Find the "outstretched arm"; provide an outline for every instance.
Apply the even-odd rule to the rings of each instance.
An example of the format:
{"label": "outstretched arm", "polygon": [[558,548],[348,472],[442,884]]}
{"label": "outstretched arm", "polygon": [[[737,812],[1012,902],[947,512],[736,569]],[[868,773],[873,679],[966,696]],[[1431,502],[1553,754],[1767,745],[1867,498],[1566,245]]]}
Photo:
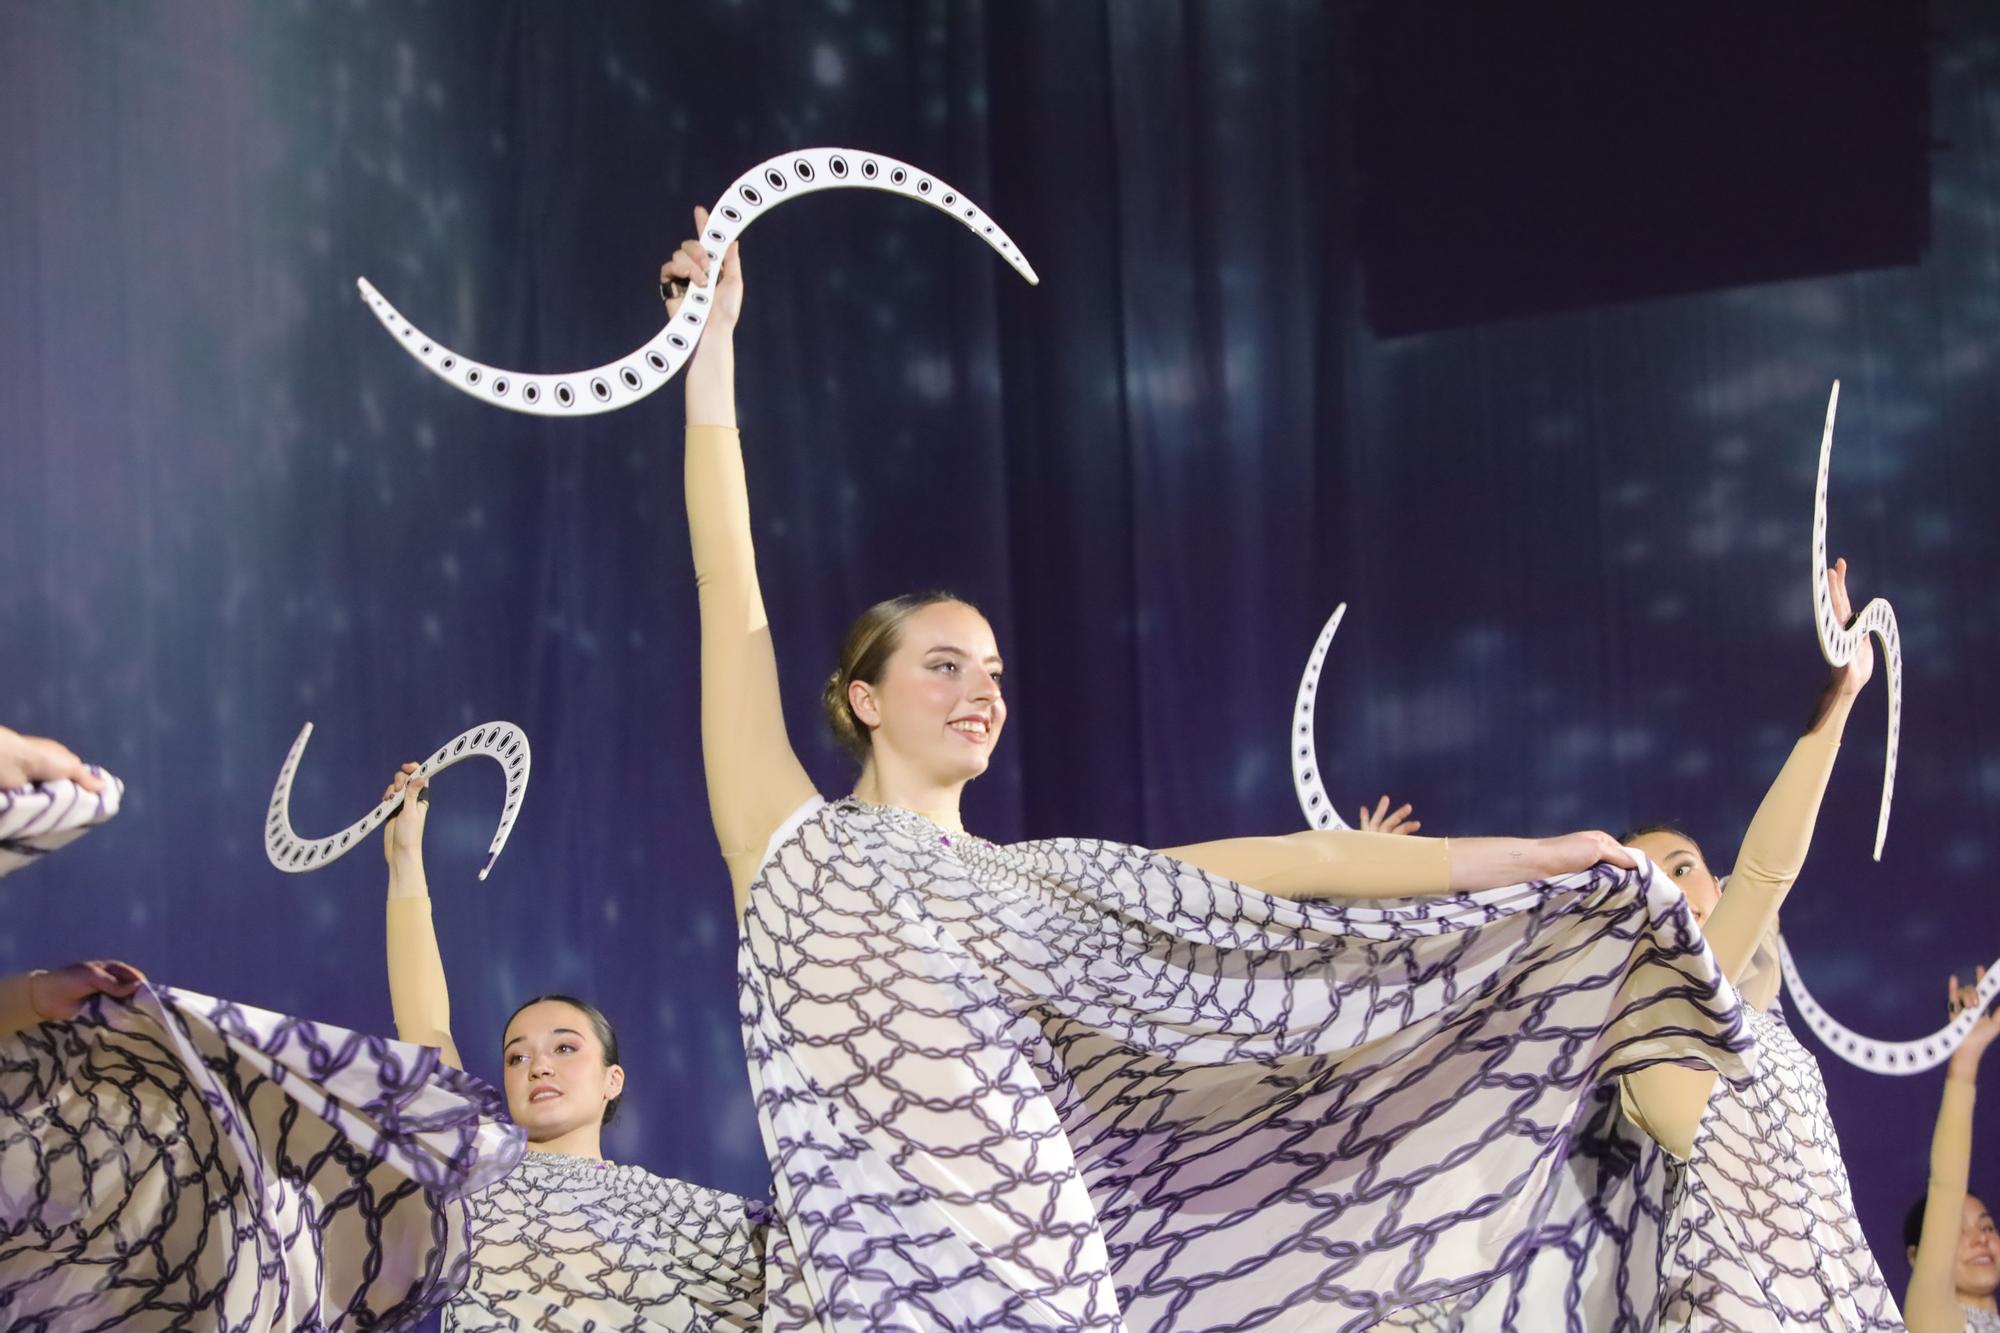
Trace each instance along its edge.
{"label": "outstretched arm", "polygon": [[[738,248],[731,245],[713,287],[713,310],[687,371],[687,430],[684,486],[698,591],[701,639],[701,716],[704,761],[711,814],[741,916],[770,836],[816,791],[790,745],[785,726],[775,655],[756,570],[743,457],[736,425],[733,332],[742,307],[743,281]],[[691,240],[662,268],[662,277],[710,287],[709,259],[699,243]],[[697,230],[706,225],[706,210],[696,209]]]}
{"label": "outstretched arm", "polygon": [[[1973,1111],[1978,1067],[1987,1047],[2000,1035],[2000,1015],[1984,1014],[1948,1063],[1943,1098],[1931,1145],[1929,1179],[1920,1240],[1912,1260],[1912,1273],[1904,1304],[1904,1315],[1911,1333],[1963,1333],[1965,1322],[1956,1287],[1954,1270],[1968,1185],[1972,1140]],[[1963,1005],[1977,1003],[1976,984],[1961,988],[1954,976],[1949,984],[1954,1017]]]}
{"label": "outstretched arm", "polygon": [[436,1047],[453,1068],[464,1068],[451,1034],[448,986],[434,927],[422,852],[422,838],[427,819],[429,792],[423,779],[415,776],[418,765],[406,762],[385,793],[385,799],[400,792],[403,804],[384,826],[383,840],[389,875],[387,909],[387,956],[392,1008],[399,1038],[412,1044]]}
{"label": "outstretched arm", "polygon": [[99,993],[127,998],[147,979],[138,969],[119,961],[91,961],[58,969],[0,978],[0,1039],[46,1022],[72,1020],[87,1000]]}
{"label": "outstretched arm", "polygon": [[1380,898],[1482,890],[1576,873],[1603,861],[1633,869],[1636,860],[1607,834],[1592,831],[1545,839],[1497,838],[1428,838],[1345,830],[1315,830],[1274,837],[1227,839],[1165,850],[1165,854],[1222,877],[1275,896],[1290,898]]}

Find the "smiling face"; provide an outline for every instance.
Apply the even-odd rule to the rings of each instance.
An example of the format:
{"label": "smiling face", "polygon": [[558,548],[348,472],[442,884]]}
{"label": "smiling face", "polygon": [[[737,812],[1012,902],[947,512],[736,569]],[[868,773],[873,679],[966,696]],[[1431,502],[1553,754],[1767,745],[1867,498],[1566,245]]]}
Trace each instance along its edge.
{"label": "smiling face", "polygon": [[503,1080],[511,1117],[526,1131],[531,1143],[547,1142],[603,1120],[606,1104],[623,1090],[623,1067],[606,1063],[604,1047],[587,1015],[569,1003],[545,999],[524,1007],[510,1022],[503,1037]]}
{"label": "smiling face", "polygon": [[856,717],[869,731],[872,762],[941,786],[962,782],[985,772],[1008,714],[1001,690],[1002,664],[991,626],[973,606],[949,600],[924,606],[901,621],[895,646],[874,683],[858,680],[849,684],[848,701]]}
{"label": "smiling face", "polygon": [[1698,846],[1685,835],[1669,830],[1654,830],[1631,839],[1631,845],[1645,852],[1683,893],[1698,925],[1703,924],[1719,902],[1720,888],[1714,875],[1707,866]]}
{"label": "smiling face", "polygon": [[2000,1286],[2000,1234],[1987,1208],[1979,1198],[1968,1194],[1963,1204],[1961,1229],[1955,1264],[1955,1284],[1962,1297],[1992,1297]]}

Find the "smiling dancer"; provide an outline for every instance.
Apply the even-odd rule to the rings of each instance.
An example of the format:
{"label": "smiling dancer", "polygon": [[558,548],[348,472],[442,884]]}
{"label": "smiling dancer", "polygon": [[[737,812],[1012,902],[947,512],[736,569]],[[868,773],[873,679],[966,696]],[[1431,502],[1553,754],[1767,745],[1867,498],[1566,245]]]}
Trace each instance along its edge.
{"label": "smiling dancer", "polygon": [[[1996,1304],[1996,1290],[2000,1290],[2000,1234],[1984,1200],[1969,1192],[1974,1103],[1979,1064],[2000,1032],[2000,1012],[1983,1014],[1948,1062],[1944,1093],[1932,1141],[1928,1193],[1914,1204],[1905,1220],[1905,1238],[1912,1272],[1903,1310],[1911,1333],[2000,1333],[2000,1304]],[[1955,977],[1950,980],[1950,1008],[1953,1019],[1978,1000],[1977,982],[1961,987]]]}
{"label": "smiling dancer", "polygon": [[[528,1137],[528,1154],[515,1173],[470,1201],[473,1252],[470,1278],[446,1308],[446,1328],[457,1333],[591,1327],[638,1333],[687,1333],[758,1328],[763,1317],[764,1248],[769,1230],[765,1208],[742,1198],[603,1160],[600,1133],[617,1113],[626,1079],[612,1025],[594,1006],[569,996],[547,995],[528,1000],[511,1016],[502,1034],[501,1057],[508,1108]],[[384,850],[388,865],[388,960],[393,1009],[401,1038],[439,1048],[454,1068],[462,1063],[451,1034],[447,984],[433,925],[421,850],[430,792],[412,762],[396,775],[384,797],[402,793],[402,806],[384,827]]]}
{"label": "smiling dancer", "polygon": [[[790,748],[755,564],[733,392],[733,329],[742,306],[742,268],[733,247],[714,286],[714,310],[688,372],[686,490],[702,622],[702,722],[711,809],[742,917],[739,968],[746,1048],[783,1222],[798,1253],[773,1262],[772,1292],[803,1299],[825,1329],[1359,1329],[1402,1307],[1477,1288],[1520,1261],[1548,1213],[1571,1122],[1597,1084],[1656,1060],[1694,1060],[1741,1077],[1734,1005],[1676,894],[1601,832],[1548,839],[1430,839],[1347,832],[1229,840],[1161,852],[1080,839],[996,847],[963,829],[960,791],[985,768],[1008,718],[993,628],[970,604],[938,593],[881,602],[854,624],[823,698],[831,726],[862,764],[852,796],[823,802]],[[708,257],[691,241],[662,269],[662,280],[708,284]]]}
{"label": "smiling dancer", "polygon": [[[520,1153],[520,1135],[496,1123],[500,1102],[492,1090],[438,1064],[436,1053],[154,985],[128,963],[95,962],[0,980],[0,1323],[20,1333],[120,1327],[267,1330],[407,1327],[438,1306],[464,1275],[463,1217],[448,1200],[503,1175]],[[0,780],[22,784],[0,793],[0,873],[46,854],[115,811],[120,786],[61,747],[0,728]]]}

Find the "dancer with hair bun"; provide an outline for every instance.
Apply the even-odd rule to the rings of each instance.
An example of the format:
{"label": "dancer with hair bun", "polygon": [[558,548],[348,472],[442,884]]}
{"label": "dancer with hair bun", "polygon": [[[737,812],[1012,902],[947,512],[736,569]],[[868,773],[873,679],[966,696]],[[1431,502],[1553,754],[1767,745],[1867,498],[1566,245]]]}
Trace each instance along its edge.
{"label": "dancer with hair bun", "polygon": [[[705,1333],[762,1327],[768,1209],[739,1196],[652,1174],[641,1167],[604,1160],[600,1135],[617,1113],[627,1079],[615,1030],[596,1006],[567,995],[540,995],[520,1005],[505,1025],[499,1053],[511,1118],[527,1132],[527,1156],[510,1176],[470,1200],[472,1250],[470,1276],[446,1309],[445,1327],[458,1333],[592,1327],[636,1333]],[[437,1048],[454,1068],[463,1063],[450,1030],[449,994],[433,923],[422,849],[430,792],[413,763],[402,766],[384,796],[402,795],[400,810],[384,825],[384,851],[389,870],[387,927],[390,986],[398,1034],[405,1040]]]}
{"label": "dancer with hair bun", "polygon": [[661,268],[662,282],[706,287],[712,313],[687,372],[686,492],[702,624],[702,728],[710,807],[740,914],[739,978],[746,1050],[789,1254],[773,1256],[771,1292],[830,1330],[1350,1329],[1473,1294],[1521,1263],[1552,1218],[1571,1127],[1599,1085],[1658,1061],[1694,1062],[1742,1079],[1738,1009],[1676,891],[1605,834],[1444,840],[1344,831],[1202,843],[1158,852],[1083,838],[995,846],[960,822],[962,789],[986,769],[1009,715],[993,627],[970,603],[941,593],[891,599],[867,610],[850,630],[822,700],[835,733],[861,765],[851,794],[824,801],[790,747],[755,559],[735,405],[733,333],[745,290],[736,246],[715,271],[695,240]]}

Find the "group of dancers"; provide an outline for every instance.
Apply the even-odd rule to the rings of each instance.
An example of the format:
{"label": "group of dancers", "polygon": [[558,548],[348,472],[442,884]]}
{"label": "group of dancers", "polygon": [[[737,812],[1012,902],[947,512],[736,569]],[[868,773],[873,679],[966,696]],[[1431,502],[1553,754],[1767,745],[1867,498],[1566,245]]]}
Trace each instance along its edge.
{"label": "group of dancers", "polygon": [[[158,985],[126,962],[94,961],[0,981],[0,1323],[11,1329],[357,1329],[407,1327],[436,1309],[457,1330],[802,1330],[1889,1329],[1999,1329],[2000,1235],[1968,1185],[1973,1084],[2000,1019],[1984,1017],[1950,1063],[1927,1196],[1907,1228],[1914,1276],[1901,1311],[1861,1233],[1817,1066],[1776,1007],[1778,912],[1801,870],[1849,710],[1872,676],[1871,648],[1840,669],[1755,815],[1725,882],[1687,832],[1667,826],[1546,838],[1424,838],[1382,803],[1363,827],[1145,849],[1078,837],[996,846],[961,823],[960,795],[986,769],[1008,719],[1000,645],[972,603],[932,591],[873,605],[852,625],[822,696],[827,723],[860,766],[852,790],[826,799],[789,743],[754,549],[733,376],[745,278],[735,245],[718,264],[692,239],[661,268],[663,286],[711,306],[686,376],[685,493],[699,595],[702,741],[711,814],[737,909],[741,1030],[773,1192],[755,1201],[604,1160],[601,1135],[622,1098],[625,1053],[608,1018],[578,996],[527,997],[498,1035],[499,1090],[463,1072],[422,862],[429,789],[412,763],[386,787],[387,965],[397,1040],[366,1036]],[[115,808],[116,783],[58,745],[1,732],[0,846],[24,864]],[[1851,619],[1844,561],[1828,574],[1837,615]]]}

